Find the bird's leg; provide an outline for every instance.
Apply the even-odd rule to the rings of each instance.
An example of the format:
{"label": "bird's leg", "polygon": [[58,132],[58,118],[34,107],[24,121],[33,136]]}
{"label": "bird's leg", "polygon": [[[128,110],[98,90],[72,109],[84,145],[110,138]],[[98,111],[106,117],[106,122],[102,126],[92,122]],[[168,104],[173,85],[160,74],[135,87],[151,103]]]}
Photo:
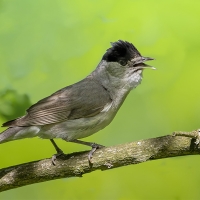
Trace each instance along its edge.
{"label": "bird's leg", "polygon": [[83,141],[75,139],[76,140],[69,141],[72,142],[76,143],[81,144],[92,147],[92,148],[88,155],[88,159],[91,164],[92,162],[91,161],[93,153],[99,148],[106,147],[104,146],[99,144],[88,142]]}
{"label": "bird's leg", "polygon": [[63,152],[57,145],[53,139],[50,139],[50,140],[57,152],[57,154],[54,154],[52,157],[52,161],[53,165],[56,165],[55,161],[57,158],[59,156],[65,153],[63,153]]}

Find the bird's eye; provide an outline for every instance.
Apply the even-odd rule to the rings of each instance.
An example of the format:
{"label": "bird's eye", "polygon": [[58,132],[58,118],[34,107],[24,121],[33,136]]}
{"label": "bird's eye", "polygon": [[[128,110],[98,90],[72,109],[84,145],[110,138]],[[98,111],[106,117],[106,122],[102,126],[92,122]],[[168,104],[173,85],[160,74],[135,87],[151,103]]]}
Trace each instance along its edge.
{"label": "bird's eye", "polygon": [[123,66],[124,66],[128,63],[124,60],[119,60],[119,63]]}

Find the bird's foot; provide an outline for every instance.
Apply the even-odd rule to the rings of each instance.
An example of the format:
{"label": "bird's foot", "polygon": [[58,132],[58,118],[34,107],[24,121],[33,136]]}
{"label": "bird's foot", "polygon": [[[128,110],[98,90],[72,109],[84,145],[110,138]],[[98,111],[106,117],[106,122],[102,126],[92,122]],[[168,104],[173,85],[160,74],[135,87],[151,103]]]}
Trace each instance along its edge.
{"label": "bird's foot", "polygon": [[91,145],[92,148],[88,155],[88,160],[91,164],[92,163],[91,158],[92,160],[93,154],[97,149],[105,147],[105,146],[94,143]]}
{"label": "bird's foot", "polygon": [[200,129],[198,129],[198,130],[190,132],[175,132],[171,135],[176,136],[182,136],[192,138],[196,140],[195,143],[197,146],[200,142]]}
{"label": "bird's foot", "polygon": [[51,161],[52,159],[52,164],[55,165],[56,165],[56,162],[55,162],[57,158],[58,157],[62,155],[64,155],[63,151],[61,150],[59,151],[55,154],[52,156]]}
{"label": "bird's foot", "polygon": [[96,150],[100,148],[105,147],[105,146],[98,144],[90,142],[88,142],[80,140],[75,139],[71,141],[69,142],[71,142],[80,144],[92,147],[92,148],[88,155],[88,159],[89,163],[93,163],[91,161],[93,154]]}

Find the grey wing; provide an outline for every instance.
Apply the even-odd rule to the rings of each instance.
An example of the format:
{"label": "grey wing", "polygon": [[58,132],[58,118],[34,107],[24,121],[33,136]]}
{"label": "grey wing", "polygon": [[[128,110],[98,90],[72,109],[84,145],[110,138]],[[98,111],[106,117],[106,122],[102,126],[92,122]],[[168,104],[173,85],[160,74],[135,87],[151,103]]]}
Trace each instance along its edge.
{"label": "grey wing", "polygon": [[90,117],[95,115],[102,111],[107,103],[110,103],[111,101],[108,91],[99,84],[92,80],[90,80],[87,78],[75,84],[62,89],[58,91],[50,96],[39,101],[28,109],[26,115],[14,120],[9,121],[3,124],[3,126],[10,126],[8,127],[18,126],[44,125],[48,124],[57,123],[70,119],[74,119]]}

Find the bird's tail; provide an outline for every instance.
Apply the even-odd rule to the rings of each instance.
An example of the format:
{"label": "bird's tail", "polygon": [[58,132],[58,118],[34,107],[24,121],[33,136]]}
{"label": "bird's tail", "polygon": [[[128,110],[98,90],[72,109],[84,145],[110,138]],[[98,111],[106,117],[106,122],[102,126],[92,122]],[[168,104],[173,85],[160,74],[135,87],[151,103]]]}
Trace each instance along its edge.
{"label": "bird's tail", "polygon": [[21,130],[24,128],[22,127],[11,127],[7,129],[0,134],[0,144],[3,143],[7,142],[11,140],[13,140],[13,138],[15,135],[16,134]]}

